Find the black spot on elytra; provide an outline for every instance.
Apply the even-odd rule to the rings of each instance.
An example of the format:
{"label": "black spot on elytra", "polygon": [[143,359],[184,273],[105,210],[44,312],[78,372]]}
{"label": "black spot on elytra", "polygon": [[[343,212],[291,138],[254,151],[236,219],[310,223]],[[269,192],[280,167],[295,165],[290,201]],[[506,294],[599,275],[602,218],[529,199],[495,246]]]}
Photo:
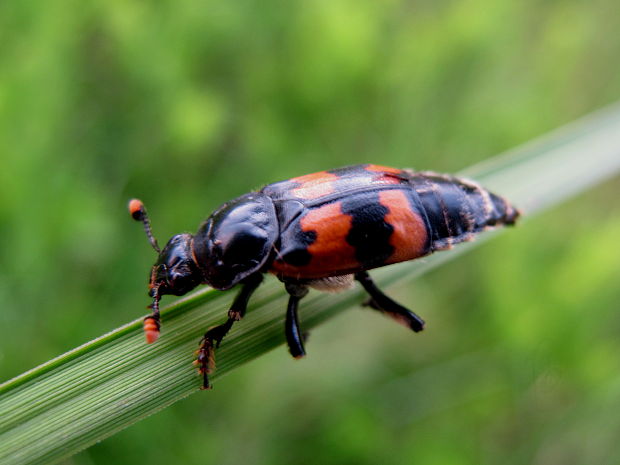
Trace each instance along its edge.
{"label": "black spot on elytra", "polygon": [[316,241],[317,235],[315,231],[306,231],[302,230],[300,221],[296,221],[286,231],[281,238],[281,244],[289,244],[289,247],[280,251],[280,260],[292,266],[305,266],[309,264],[312,258],[312,254],[306,248]]}
{"label": "black spot on elytra", "polygon": [[385,215],[389,212],[388,208],[380,204],[378,192],[367,192],[362,194],[358,194],[342,201],[342,209],[343,213],[352,217],[352,225],[346,239],[348,243],[354,247],[356,259],[367,269],[382,265],[394,253],[394,248],[389,242],[394,229],[390,224],[385,221]]}

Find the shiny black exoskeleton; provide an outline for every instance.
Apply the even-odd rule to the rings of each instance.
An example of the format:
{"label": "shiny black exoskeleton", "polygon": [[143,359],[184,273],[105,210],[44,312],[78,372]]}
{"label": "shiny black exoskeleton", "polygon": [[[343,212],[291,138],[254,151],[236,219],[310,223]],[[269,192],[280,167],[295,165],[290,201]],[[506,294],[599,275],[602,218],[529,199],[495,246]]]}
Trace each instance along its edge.
{"label": "shiny black exoskeleton", "polygon": [[259,191],[243,195],[221,206],[202,224],[195,235],[181,234],[173,236],[161,252],[154,237],[143,204],[134,198],[128,206],[134,219],[142,221],[149,239],[159,256],[150,273],[149,294],[153,299],[153,313],[145,319],[144,326],[147,342],[155,342],[160,330],[159,301],[164,294],[184,295],[200,284],[206,284],[223,291],[239,283],[243,286],[234,300],[225,323],[209,330],[202,339],[196,360],[203,378],[203,388],[209,388],[208,373],[214,369],[214,351],[233,324],[244,316],[250,296],[260,284],[264,273],[269,271],[283,281],[290,296],[286,315],[285,330],[290,352],[296,358],[306,355],[297,316],[298,302],[307,294],[309,286],[322,290],[334,291],[349,288],[356,279],[369,294],[371,307],[387,314],[414,331],[422,331],[424,323],[420,317],[383,294],[372,281],[366,270],[423,256],[472,239],[476,233],[501,224],[513,224],[520,213],[505,200],[472,181],[430,172],[415,172],[376,165],[359,165],[316,173],[268,185]]}

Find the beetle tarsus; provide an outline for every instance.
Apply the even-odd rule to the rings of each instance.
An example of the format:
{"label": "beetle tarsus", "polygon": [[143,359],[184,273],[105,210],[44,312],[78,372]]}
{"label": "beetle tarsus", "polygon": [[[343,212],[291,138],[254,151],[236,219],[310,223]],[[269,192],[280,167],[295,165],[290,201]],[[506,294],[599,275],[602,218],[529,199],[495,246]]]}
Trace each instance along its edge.
{"label": "beetle tarsus", "polygon": [[214,365],[213,351],[206,348],[201,347],[195,364],[199,365],[198,372],[203,378],[203,383],[201,387],[202,390],[212,389],[212,385],[210,384],[208,376],[212,369],[211,364]]}
{"label": "beetle tarsus", "polygon": [[[198,370],[200,374],[206,375],[212,373],[215,369],[215,349],[219,348],[221,342],[232,326],[235,320],[229,318],[225,323],[214,327],[208,330],[203,337],[198,352],[197,361],[199,366]],[[208,388],[208,379],[206,383],[203,382],[203,387]]]}
{"label": "beetle tarsus", "polygon": [[203,376],[203,384],[201,389],[211,389],[211,386],[209,382],[208,376],[215,368],[215,356],[213,344],[213,340],[207,336],[208,332],[202,339],[199,350],[197,352],[197,357],[195,363],[198,367],[198,373]]}
{"label": "beetle tarsus", "polygon": [[364,288],[371,298],[364,304],[372,308],[388,315],[400,323],[416,332],[423,331],[425,323],[423,319],[413,312],[404,307],[387,296],[378,288],[368,273],[364,271],[355,274],[355,278]]}

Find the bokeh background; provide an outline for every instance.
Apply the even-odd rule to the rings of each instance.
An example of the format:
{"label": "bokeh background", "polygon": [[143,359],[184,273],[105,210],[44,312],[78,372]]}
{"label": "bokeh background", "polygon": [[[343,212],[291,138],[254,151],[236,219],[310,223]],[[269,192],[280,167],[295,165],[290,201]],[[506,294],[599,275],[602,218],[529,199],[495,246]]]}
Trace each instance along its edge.
{"label": "bokeh background", "polygon": [[[360,0],[266,1],[26,1],[0,1],[0,380],[6,380],[144,313],[147,272],[155,257],[141,230],[126,214],[126,200],[136,195],[147,203],[160,242],[177,232],[194,231],[205,216],[223,201],[266,183],[319,170],[364,162],[454,172],[526,141],[620,98],[620,17],[617,0],[493,1]],[[618,178],[526,222],[419,280],[389,291],[415,308],[429,322],[425,334],[415,336],[373,312],[353,308],[312,332],[306,360],[294,363],[282,347],[220,380],[214,391],[193,396],[73,457],[67,464],[197,463],[210,464],[620,464],[620,223]]]}

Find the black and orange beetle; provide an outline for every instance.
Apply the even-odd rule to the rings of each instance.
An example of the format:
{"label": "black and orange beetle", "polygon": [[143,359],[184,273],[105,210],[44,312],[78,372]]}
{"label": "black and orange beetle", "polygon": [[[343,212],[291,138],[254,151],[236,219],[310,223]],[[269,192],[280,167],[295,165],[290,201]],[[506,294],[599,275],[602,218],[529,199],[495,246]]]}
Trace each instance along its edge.
{"label": "black and orange beetle", "polygon": [[158,338],[160,328],[159,301],[164,294],[184,295],[202,283],[223,291],[241,283],[241,288],[230,308],[226,322],[207,331],[200,343],[196,363],[203,378],[203,388],[210,388],[208,375],[214,368],[214,351],[235,322],[243,318],[250,297],[262,281],[264,273],[272,273],[281,280],[290,296],[286,312],[285,332],[290,352],[296,359],[305,355],[304,343],[297,316],[298,302],[308,293],[308,287],[331,291],[349,288],[357,279],[370,296],[369,306],[391,316],[414,331],[421,331],[425,325],[422,319],[381,292],[372,281],[367,270],[428,255],[435,251],[449,249],[455,244],[473,239],[475,234],[498,225],[513,225],[520,213],[506,200],[488,191],[473,181],[432,172],[417,172],[367,164],[314,173],[271,184],[258,191],[243,195],[222,205],[202,224],[195,235],[185,233],[173,236],[162,250],[157,247],[143,203],[135,199],[130,201],[129,209],[133,218],[143,223],[150,242],[159,255],[150,275],[149,294],[153,299],[151,315],[145,318],[144,326],[147,342],[152,343]]}

